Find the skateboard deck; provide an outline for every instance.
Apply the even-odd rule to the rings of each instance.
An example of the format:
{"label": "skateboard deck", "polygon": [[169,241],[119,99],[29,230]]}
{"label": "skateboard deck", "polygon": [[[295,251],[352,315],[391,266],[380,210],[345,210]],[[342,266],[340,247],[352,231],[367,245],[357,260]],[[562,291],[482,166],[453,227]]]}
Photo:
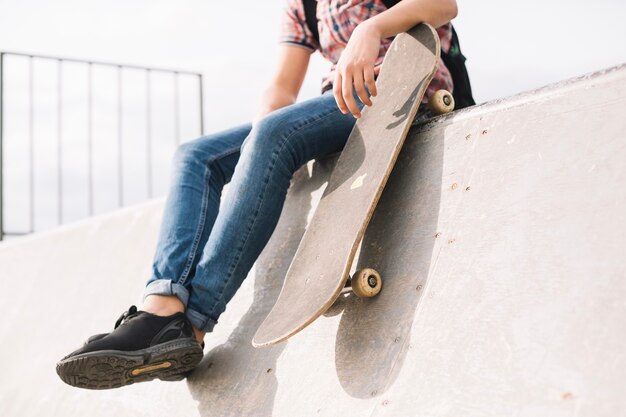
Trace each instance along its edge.
{"label": "skateboard deck", "polygon": [[397,35],[386,54],[376,84],[379,95],[372,97],[373,107],[364,107],[335,166],[323,195],[302,239],[288,271],[280,294],[273,308],[257,331],[251,344],[256,347],[274,345],[287,339],[306,327],[330,308],[341,293],[348,279],[353,259],[425,92],[436,70],[440,48],[438,35],[432,27],[426,24],[419,24],[407,32]]}

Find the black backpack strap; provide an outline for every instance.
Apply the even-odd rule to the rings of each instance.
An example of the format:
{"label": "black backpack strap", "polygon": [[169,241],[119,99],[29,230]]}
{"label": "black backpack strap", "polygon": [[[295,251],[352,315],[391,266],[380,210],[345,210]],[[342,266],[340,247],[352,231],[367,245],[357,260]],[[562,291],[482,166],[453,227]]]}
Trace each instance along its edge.
{"label": "black backpack strap", "polygon": [[316,12],[317,4],[317,0],[303,0],[303,3],[306,23],[309,29],[312,33],[315,40],[319,45],[319,36],[318,27],[317,23],[318,23]]}
{"label": "black backpack strap", "polygon": [[453,26],[451,25],[452,36],[450,46],[448,52],[441,51],[441,58],[445,65],[448,69],[452,77],[454,85],[453,96],[455,100],[455,109],[461,109],[475,104],[472,94],[469,76],[465,64],[466,58],[461,52],[458,37]]}
{"label": "black backpack strap", "polygon": [[386,7],[388,9],[390,8],[399,2],[401,0],[382,0],[383,3]]}

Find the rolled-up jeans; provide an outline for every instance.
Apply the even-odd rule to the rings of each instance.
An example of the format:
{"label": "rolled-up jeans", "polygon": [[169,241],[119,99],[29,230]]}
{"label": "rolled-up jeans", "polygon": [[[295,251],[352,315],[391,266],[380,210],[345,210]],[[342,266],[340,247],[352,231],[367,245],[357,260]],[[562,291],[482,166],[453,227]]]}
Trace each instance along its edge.
{"label": "rolled-up jeans", "polygon": [[[341,114],[331,90],[320,96],[273,111],[253,125],[247,124],[181,144],[174,155],[171,183],[166,202],[151,274],[143,295],[176,295],[185,306],[185,311],[192,324],[201,331],[210,332],[247,275],[271,236],[278,221],[293,174],[308,161],[339,152],[344,146],[356,120],[351,114]],[[229,188],[221,203],[223,186],[229,182]],[[357,98],[357,103],[361,109],[363,105]]]}

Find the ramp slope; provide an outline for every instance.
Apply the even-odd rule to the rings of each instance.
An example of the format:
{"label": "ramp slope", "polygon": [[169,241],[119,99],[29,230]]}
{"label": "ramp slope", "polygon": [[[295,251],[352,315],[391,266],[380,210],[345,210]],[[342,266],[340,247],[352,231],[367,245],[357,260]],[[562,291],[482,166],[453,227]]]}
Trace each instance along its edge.
{"label": "ramp slope", "polygon": [[624,255],[626,244],[626,136],[623,116],[626,112],[626,65],[441,117],[412,129],[363,243],[359,264],[375,267],[385,276],[385,287],[377,299],[363,301],[349,295],[341,299],[328,314],[282,345],[257,351],[249,341],[277,297],[286,270],[332,166],[332,160],[310,165],[297,172],[277,231],[207,343],[203,363],[186,383],[155,382],[104,392],[82,391],[63,385],[54,374],[54,362],[89,335],[110,329],[116,316],[137,299],[148,275],[163,206],[157,202],[0,245],[1,307],[0,354],[4,361],[0,378],[0,415],[5,416],[368,416],[566,416],[617,416],[626,408],[623,385],[626,374],[626,263]]}

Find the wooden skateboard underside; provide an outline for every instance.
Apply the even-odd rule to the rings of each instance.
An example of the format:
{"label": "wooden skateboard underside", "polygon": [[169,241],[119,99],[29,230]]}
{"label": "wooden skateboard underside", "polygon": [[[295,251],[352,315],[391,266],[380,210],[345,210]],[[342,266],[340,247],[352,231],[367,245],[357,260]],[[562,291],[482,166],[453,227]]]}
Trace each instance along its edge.
{"label": "wooden skateboard underside", "polygon": [[421,24],[396,37],[386,55],[377,82],[378,96],[372,98],[373,106],[364,108],[352,131],[345,147],[339,158],[317,209],[304,235],[288,272],[277,302],[257,331],[252,342],[256,348],[280,343],[303,329],[326,311],[341,293],[347,279],[357,247],[365,231],[428,85],[433,77],[439,57],[439,40],[434,28],[425,24]]}

